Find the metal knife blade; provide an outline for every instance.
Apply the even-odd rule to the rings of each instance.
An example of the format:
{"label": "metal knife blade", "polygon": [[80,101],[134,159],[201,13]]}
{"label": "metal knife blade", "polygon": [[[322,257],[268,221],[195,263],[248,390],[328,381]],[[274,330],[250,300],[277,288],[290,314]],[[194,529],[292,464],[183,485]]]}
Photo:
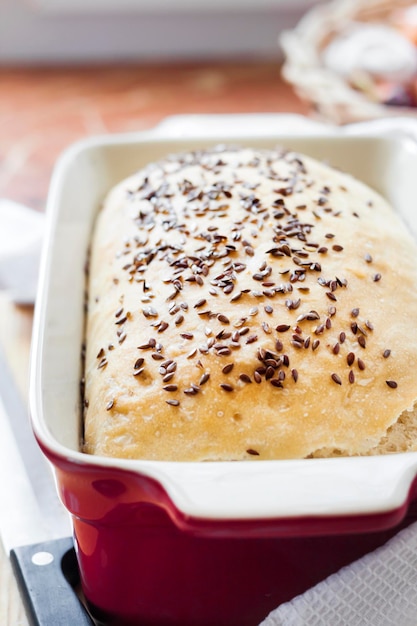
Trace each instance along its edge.
{"label": "metal knife blade", "polygon": [[46,626],[89,625],[93,623],[75,593],[64,571],[70,562],[75,569],[76,565],[69,516],[57,495],[52,469],[38,447],[31,428],[28,411],[18,390],[3,353],[0,347],[0,534],[3,545],[11,560],[30,622],[34,626]]}

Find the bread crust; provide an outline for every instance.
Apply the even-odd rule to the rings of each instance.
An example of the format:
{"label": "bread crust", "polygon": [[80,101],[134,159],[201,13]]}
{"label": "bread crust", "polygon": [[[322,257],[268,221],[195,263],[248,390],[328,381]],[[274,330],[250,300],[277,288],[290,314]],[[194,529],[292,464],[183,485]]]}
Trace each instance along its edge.
{"label": "bread crust", "polygon": [[[219,147],[211,150],[173,156],[150,166],[121,183],[110,192],[98,217],[91,248],[85,369],[85,452],[125,458],[184,461],[277,459],[339,454],[352,455],[415,449],[416,442],[406,437],[397,423],[415,419],[417,344],[417,248],[403,223],[381,196],[354,178],[303,155],[279,149],[272,151]],[[396,444],[385,443],[394,427]]]}

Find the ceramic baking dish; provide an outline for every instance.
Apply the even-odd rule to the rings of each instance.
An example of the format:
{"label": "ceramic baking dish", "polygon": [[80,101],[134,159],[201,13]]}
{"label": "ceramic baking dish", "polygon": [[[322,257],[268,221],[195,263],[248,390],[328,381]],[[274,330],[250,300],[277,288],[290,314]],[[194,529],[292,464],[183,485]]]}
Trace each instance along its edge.
{"label": "ceramic baking dish", "polygon": [[55,467],[60,496],[73,517],[75,540],[83,588],[92,612],[100,623],[123,625],[253,625],[259,623],[269,611],[358,556],[375,547],[413,517],[411,504],[416,493],[417,453],[370,457],[248,462],[183,463],[121,460],[88,456],[80,452],[81,422],[80,396],[81,348],[84,338],[85,264],[94,218],[106,193],[113,185],[142,166],[169,153],[226,142],[263,148],[280,144],[324,160],[355,175],[388,198],[416,235],[417,151],[415,124],[400,119],[377,125],[366,124],[342,130],[320,126],[296,116],[187,117],[169,120],[153,131],[88,139],[68,149],[56,166],[51,185],[47,211],[48,227],[35,317],[31,385],[31,410],[35,434],[43,450]]}

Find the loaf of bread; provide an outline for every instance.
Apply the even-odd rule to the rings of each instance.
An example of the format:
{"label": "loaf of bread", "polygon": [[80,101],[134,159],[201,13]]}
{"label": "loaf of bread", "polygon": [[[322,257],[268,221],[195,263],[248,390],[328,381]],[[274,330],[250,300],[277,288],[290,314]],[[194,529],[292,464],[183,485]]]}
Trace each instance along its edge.
{"label": "loaf of bread", "polygon": [[85,428],[83,449],[90,454],[140,459],[184,461],[254,460],[376,454],[417,449],[417,248],[403,223],[380,195],[355,179],[303,155],[280,149],[269,151],[220,146],[212,149],[167,157],[120,183],[109,193],[98,216],[91,249],[85,367]]}

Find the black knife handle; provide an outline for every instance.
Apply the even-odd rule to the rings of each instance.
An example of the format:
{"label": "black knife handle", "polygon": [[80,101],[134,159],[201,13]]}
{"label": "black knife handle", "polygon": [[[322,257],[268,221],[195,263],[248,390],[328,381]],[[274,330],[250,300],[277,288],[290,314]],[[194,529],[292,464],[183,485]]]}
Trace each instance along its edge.
{"label": "black knife handle", "polygon": [[69,537],[17,548],[11,551],[10,557],[31,626],[92,626],[93,622],[78,598],[73,588],[76,582],[78,573],[72,538]]}

